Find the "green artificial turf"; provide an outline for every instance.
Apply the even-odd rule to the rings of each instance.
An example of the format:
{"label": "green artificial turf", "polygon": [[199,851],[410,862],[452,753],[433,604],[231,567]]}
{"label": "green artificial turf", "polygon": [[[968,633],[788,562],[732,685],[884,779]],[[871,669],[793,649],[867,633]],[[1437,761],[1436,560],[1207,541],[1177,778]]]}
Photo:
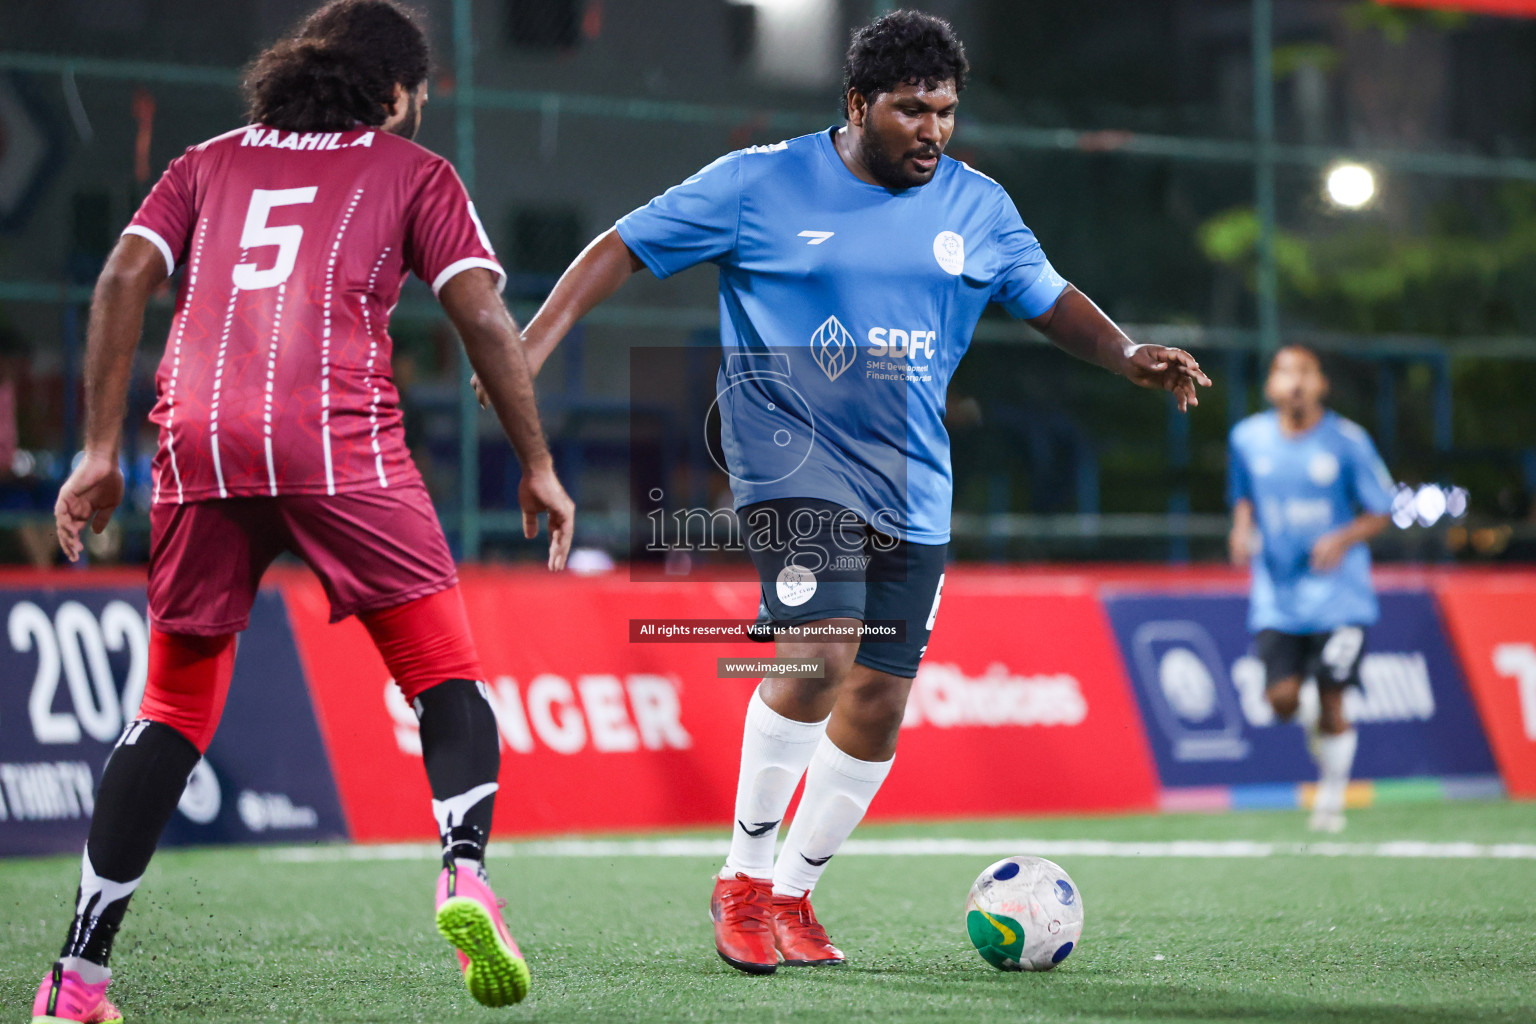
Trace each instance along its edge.
{"label": "green artificial turf", "polygon": [[[843,855],[833,862],[815,896],[818,913],[850,960],[844,968],[788,969],[765,979],[739,975],[715,956],[706,915],[712,857],[558,858],[514,849],[492,860],[492,881],[509,901],[509,919],[534,972],[531,996],[521,1007],[488,1011],[471,1002],[431,919],[435,867],[429,860],[287,863],[250,848],[160,854],[135,899],[114,956],[113,997],[134,1022],[591,1021],[1257,1021],[1410,1024],[1536,1020],[1536,861],[1520,859],[1414,859],[1280,855],[1264,858],[1060,857],[1082,891],[1087,915],[1082,943],[1057,971],[1041,975],[997,973],[969,948],[960,911],[968,887],[992,857]],[[1046,819],[865,827],[859,838],[944,837],[1162,841],[1247,839],[1290,845],[1311,840],[1298,813]],[[0,861],[0,1009],[24,1021],[33,992],[60,942],[77,879],[78,857]],[[1353,813],[1344,841],[1536,843],[1536,809],[1527,803],[1400,804]]]}

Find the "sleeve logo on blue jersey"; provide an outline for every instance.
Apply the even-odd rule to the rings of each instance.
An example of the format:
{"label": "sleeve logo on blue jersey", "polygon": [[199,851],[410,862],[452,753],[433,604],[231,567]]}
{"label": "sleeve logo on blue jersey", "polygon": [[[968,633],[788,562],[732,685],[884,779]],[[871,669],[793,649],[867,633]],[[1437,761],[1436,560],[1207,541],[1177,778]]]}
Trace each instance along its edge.
{"label": "sleeve logo on blue jersey", "polygon": [[1319,486],[1327,486],[1331,484],[1337,479],[1340,469],[1339,459],[1331,453],[1324,451],[1320,451],[1313,456],[1309,462],[1307,473],[1312,482]]}
{"label": "sleeve logo on blue jersey", "polygon": [[934,257],[942,269],[951,275],[958,276],[963,272],[965,259],[964,240],[962,236],[952,231],[945,230],[936,235],[933,244]]}
{"label": "sleeve logo on blue jersey", "polygon": [[811,340],[811,348],[814,359],[830,380],[834,381],[853,365],[857,352],[857,346],[852,336],[835,316],[829,317],[814,333]]}

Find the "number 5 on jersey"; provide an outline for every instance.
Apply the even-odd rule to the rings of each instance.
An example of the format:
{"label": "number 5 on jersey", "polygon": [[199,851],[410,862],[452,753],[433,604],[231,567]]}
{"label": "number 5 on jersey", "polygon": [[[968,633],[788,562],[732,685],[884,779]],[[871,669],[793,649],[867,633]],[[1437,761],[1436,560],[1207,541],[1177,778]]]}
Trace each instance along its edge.
{"label": "number 5 on jersey", "polygon": [[269,226],[266,221],[273,209],[282,206],[308,204],[315,200],[318,187],[273,190],[255,189],[252,193],[240,241],[243,250],[272,246],[278,247],[275,264],[269,268],[258,270],[255,262],[239,263],[233,269],[232,280],[239,290],[252,291],[275,287],[286,281],[294,269],[303,232],[300,225]]}

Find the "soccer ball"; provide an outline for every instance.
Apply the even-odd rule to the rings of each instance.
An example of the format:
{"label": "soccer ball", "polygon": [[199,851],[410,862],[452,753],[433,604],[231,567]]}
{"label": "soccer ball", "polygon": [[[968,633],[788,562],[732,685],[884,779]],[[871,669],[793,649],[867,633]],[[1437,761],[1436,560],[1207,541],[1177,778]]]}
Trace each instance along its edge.
{"label": "soccer ball", "polygon": [[982,958],[1001,971],[1050,971],[1071,953],[1081,938],[1084,916],[1081,895],[1065,871],[1055,863],[1039,857],[1022,856],[1003,859],[984,870],[971,887],[965,906],[967,934]]}

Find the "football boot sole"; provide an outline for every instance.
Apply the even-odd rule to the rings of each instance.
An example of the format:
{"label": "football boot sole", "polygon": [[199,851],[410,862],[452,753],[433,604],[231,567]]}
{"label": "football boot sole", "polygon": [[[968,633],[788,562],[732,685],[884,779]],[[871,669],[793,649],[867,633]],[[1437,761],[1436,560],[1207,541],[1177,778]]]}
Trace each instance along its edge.
{"label": "football boot sole", "polygon": [[497,1007],[518,1003],[526,997],[530,986],[531,974],[525,960],[513,954],[502,940],[486,908],[478,901],[465,897],[450,897],[437,909],[436,924],[440,934],[470,961],[464,972],[465,984],[471,995],[483,1006]]}

